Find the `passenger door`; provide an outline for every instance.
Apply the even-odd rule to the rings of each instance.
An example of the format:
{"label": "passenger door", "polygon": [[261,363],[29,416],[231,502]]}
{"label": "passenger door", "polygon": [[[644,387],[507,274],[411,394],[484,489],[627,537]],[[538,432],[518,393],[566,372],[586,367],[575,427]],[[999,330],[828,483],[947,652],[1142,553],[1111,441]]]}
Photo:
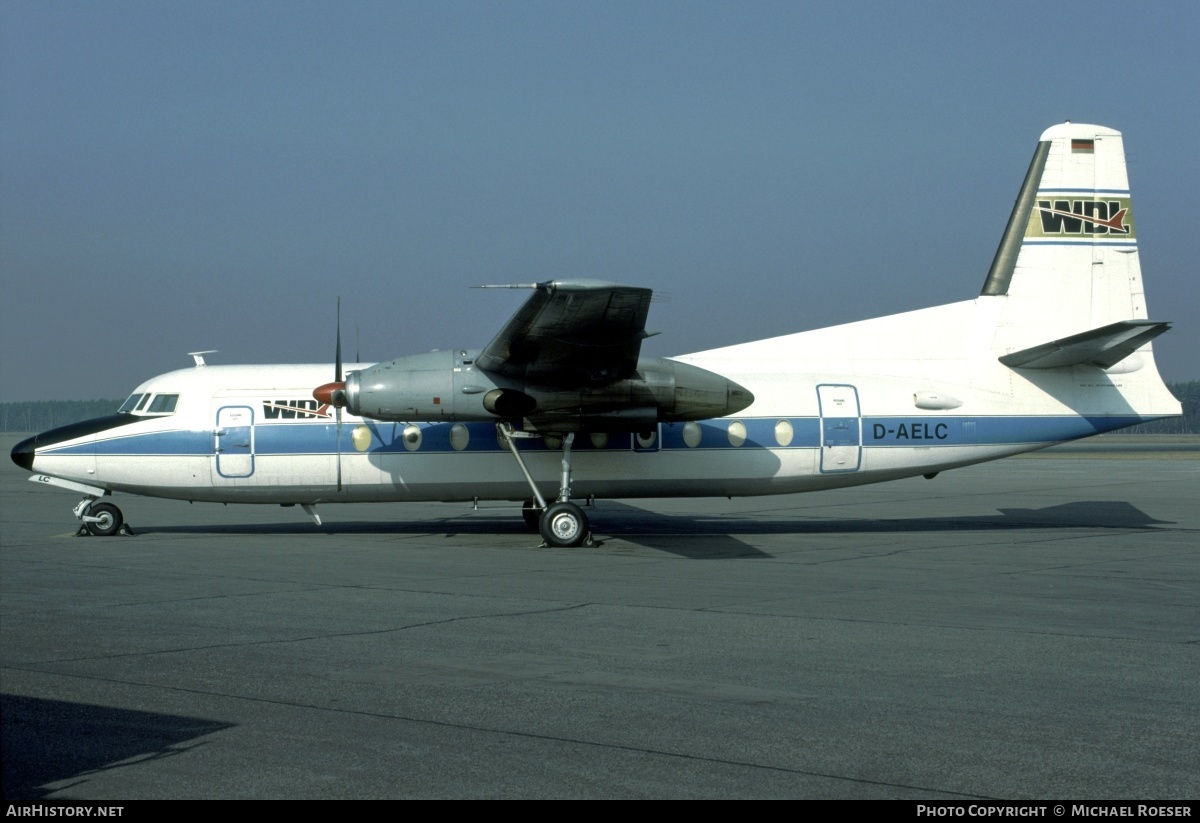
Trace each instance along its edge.
{"label": "passenger door", "polygon": [[214,482],[220,478],[240,478],[252,476],[254,469],[254,413],[252,407],[241,405],[219,407],[216,419],[216,427],[214,431]]}

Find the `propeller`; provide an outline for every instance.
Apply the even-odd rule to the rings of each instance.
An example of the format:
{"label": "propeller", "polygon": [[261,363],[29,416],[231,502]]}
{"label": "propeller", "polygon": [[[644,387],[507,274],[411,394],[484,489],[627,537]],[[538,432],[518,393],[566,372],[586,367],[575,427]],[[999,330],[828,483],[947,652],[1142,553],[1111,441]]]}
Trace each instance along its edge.
{"label": "propeller", "polygon": [[343,373],[342,346],[340,328],[340,296],[337,296],[337,308],[335,362],[335,381],[324,384],[313,391],[313,397],[324,404],[335,406],[336,431],[337,491],[341,492],[343,488],[341,455],[342,409],[346,406],[345,385]]}
{"label": "propeller", "polygon": [[340,410],[347,405],[343,375],[342,350],[340,328],[340,295],[337,299],[337,335],[335,361],[335,381],[324,384],[313,391],[313,397],[324,404],[332,405],[339,410],[338,419],[340,423]]}

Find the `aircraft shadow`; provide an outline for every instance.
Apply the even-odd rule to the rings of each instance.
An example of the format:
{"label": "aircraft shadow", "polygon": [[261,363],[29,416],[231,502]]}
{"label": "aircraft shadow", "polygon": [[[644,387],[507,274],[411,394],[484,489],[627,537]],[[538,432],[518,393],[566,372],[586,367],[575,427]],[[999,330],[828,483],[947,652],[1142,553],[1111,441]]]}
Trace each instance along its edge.
{"label": "aircraft shadow", "polygon": [[[605,501],[588,513],[598,540],[602,543],[617,540],[694,559],[763,558],[771,556],[734,536],[783,535],[858,534],[993,531],[1039,529],[1149,529],[1174,522],[1154,519],[1135,506],[1125,501],[1079,501],[1039,509],[1005,508],[989,515],[894,518],[825,518],[818,515],[780,517],[778,512],[711,515],[661,513],[618,501]],[[263,524],[227,524],[151,527],[136,530],[140,534],[277,535],[309,535],[320,533],[334,536],[360,534],[393,535],[441,534],[446,536],[475,535],[486,538],[501,535],[528,535],[530,541],[538,540],[509,509],[485,509],[451,517],[410,521],[331,521],[318,528],[305,521]]]}
{"label": "aircraft shadow", "polygon": [[895,518],[825,518],[815,514],[803,519],[792,517],[780,518],[771,514],[726,514],[715,517],[695,515],[671,515],[645,511],[625,504],[609,503],[606,508],[624,507],[630,512],[613,522],[610,532],[615,535],[644,528],[657,532],[689,527],[699,533],[720,530],[742,534],[774,534],[857,533],[993,530],[1040,528],[1090,528],[1113,529],[1149,528],[1174,522],[1154,519],[1133,505],[1122,501],[1081,501],[1038,509],[1002,508],[993,515],[983,515]]}
{"label": "aircraft shadow", "polygon": [[[134,527],[136,535],[179,534],[242,536],[290,535],[307,536],[318,534],[345,536],[357,534],[411,536],[423,535],[477,536],[482,539],[514,535],[523,536],[535,547],[542,538],[525,527],[522,520],[509,514],[488,515],[482,511],[454,517],[408,521],[347,521],[327,522],[319,528],[308,522],[260,524],[233,524]],[[598,510],[588,509],[596,540],[601,546],[613,539],[698,559],[750,558],[771,556],[720,530],[737,522],[742,533],[750,530],[740,528],[740,521],[721,521],[710,526],[701,523],[701,518],[671,517],[616,503],[608,503]],[[634,526],[627,522],[610,523],[605,515],[619,510],[638,514],[642,526]]]}
{"label": "aircraft shadow", "polygon": [[9,800],[39,800],[62,787],[44,789],[46,785],[76,778],[76,782],[87,782],[88,775],[129,765],[126,761],[142,762],[148,760],[181,755],[204,743],[185,745],[188,741],[229,728],[233,725],[205,719],[110,708],[94,705],[3,694],[0,698],[3,756],[2,777],[3,797]]}
{"label": "aircraft shadow", "polygon": [[[713,557],[709,550],[716,550],[726,556],[770,556],[739,541],[730,535],[801,535],[993,531],[1040,529],[1148,529],[1174,522],[1154,519],[1133,505],[1122,501],[1081,501],[1038,509],[1001,509],[994,515],[869,519],[865,518],[781,518],[767,514],[734,514],[715,517],[700,515],[673,515],[650,512],[623,503],[607,502],[605,509],[623,509],[622,516],[615,519],[606,533],[609,537],[698,559]],[[696,541],[719,536],[737,543],[743,549],[738,553],[730,547]],[[598,516],[592,522],[603,523]]]}

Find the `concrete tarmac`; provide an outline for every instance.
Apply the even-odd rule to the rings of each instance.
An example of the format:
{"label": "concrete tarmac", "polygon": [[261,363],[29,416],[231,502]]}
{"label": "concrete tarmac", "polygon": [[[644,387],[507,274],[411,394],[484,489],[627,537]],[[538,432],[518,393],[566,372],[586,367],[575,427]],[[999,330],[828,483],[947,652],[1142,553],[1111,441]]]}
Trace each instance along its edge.
{"label": "concrete tarmac", "polygon": [[4,795],[7,799],[268,798],[875,798],[1196,799],[1200,794],[1200,460],[1191,440],[1155,448],[1051,451],[921,479],[809,495],[728,500],[601,501],[591,515],[599,548],[540,549],[511,505],[359,505],[322,507],[326,525],[318,529],[296,508],[203,505],[117,496],[135,537],[75,538],[74,493],[36,486],[7,459],[0,468],[0,643]]}

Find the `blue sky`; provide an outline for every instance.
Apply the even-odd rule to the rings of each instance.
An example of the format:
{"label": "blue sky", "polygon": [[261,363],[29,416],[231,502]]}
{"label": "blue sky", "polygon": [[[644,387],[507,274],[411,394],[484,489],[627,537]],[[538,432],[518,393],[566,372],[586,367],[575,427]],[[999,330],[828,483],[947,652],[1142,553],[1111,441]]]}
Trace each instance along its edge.
{"label": "blue sky", "polygon": [[1108,125],[1124,132],[1151,317],[1177,323],[1154,347],[1167,380],[1200,379],[1196,273],[1200,6],[1190,3],[1056,3],[354,2],[71,2],[6,0],[0,11],[0,400],[121,397],[150,375],[190,365],[190,350],[220,349],[210,362],[320,362],[332,359],[335,296],[342,295],[347,350],[358,327],[364,360],[486,343],[521,301],[522,293],[469,290],[468,285],[587,277],[650,286],[660,297],[651,312],[647,354],[675,354],[974,297],[981,286],[1040,131],[1064,119]]}

